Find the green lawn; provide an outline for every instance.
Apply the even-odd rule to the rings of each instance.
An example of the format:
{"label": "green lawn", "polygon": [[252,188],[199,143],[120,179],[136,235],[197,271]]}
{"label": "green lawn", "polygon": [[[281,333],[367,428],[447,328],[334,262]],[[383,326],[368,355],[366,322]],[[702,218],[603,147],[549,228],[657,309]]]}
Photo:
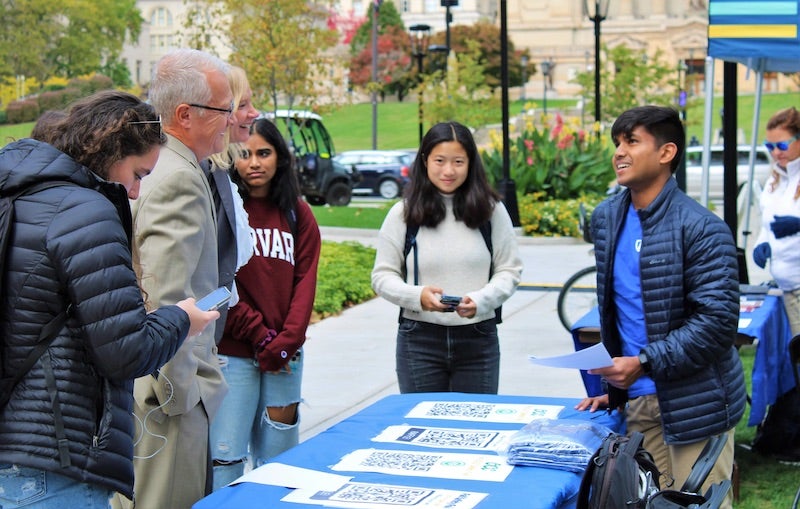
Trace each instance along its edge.
{"label": "green lawn", "polygon": [[0,146],[3,146],[12,141],[29,136],[34,125],[33,121],[28,123],[9,125],[5,124],[0,126]]}
{"label": "green lawn", "polygon": [[[377,103],[377,149],[413,149],[419,145],[418,103],[407,100],[401,103],[395,102]],[[372,149],[372,104],[357,104],[339,109],[324,116],[325,125],[330,132],[337,151]],[[578,99],[548,100],[548,106],[553,108],[564,107],[572,108]],[[510,102],[509,108],[513,116],[522,109],[521,101]],[[492,123],[499,123],[503,120],[499,109]],[[424,126],[425,131],[431,127],[427,122]]]}
{"label": "green lawn", "polygon": [[[418,104],[414,101],[407,100],[401,103],[394,101],[377,104],[377,149],[397,149],[416,148],[418,144]],[[324,116],[324,122],[331,134],[337,152],[348,150],[372,148],[372,104],[367,103],[346,106]],[[781,94],[766,94],[762,96],[759,133],[759,141],[763,139],[764,126],[771,115],[780,109],[800,103],[800,92]],[[701,97],[690,101],[687,111],[687,138],[694,136],[701,140],[703,136],[703,123],[705,104]],[[738,106],[738,125],[744,132],[748,143],[752,124],[754,95],[739,95]],[[15,125],[0,125],[0,145],[4,145],[12,140],[28,136],[34,123]],[[577,99],[548,99],[548,106],[554,111],[560,108],[573,108]],[[719,114],[722,103],[722,93],[715,97],[712,118],[712,129],[718,129],[721,122]],[[521,102],[513,101],[509,107],[512,116],[517,114],[522,106]],[[495,123],[501,123],[501,115],[498,109]],[[587,116],[587,122],[592,120]]]}
{"label": "green lawn", "polygon": [[396,201],[391,202],[373,203],[353,202],[347,207],[313,206],[311,208],[316,220],[320,226],[326,226],[371,229],[379,229],[389,209]]}

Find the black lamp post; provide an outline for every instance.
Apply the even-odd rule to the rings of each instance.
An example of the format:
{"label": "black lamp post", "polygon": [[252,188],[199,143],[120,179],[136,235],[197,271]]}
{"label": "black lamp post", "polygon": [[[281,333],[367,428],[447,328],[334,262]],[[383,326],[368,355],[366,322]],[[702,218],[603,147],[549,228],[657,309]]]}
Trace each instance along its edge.
{"label": "black lamp post", "polygon": [[459,6],[459,0],[441,0],[441,6],[446,8],[445,25],[446,23],[446,42],[448,63],[446,63],[445,68],[446,72],[448,71],[447,66],[449,63],[449,53],[451,46],[450,25],[453,20],[452,15],[450,9],[451,6]]}
{"label": "black lamp post", "polygon": [[680,60],[677,70],[678,74],[678,93],[677,102],[680,112],[681,120],[685,122],[686,120],[687,92],[684,83],[684,77],[686,74],[688,68],[684,60]]}
{"label": "black lamp post", "polygon": [[520,59],[522,70],[522,86],[520,95],[520,99],[522,103],[522,111],[525,111],[526,94],[527,74],[527,68],[529,60],[527,55],[522,55]]}
{"label": "black lamp post", "polygon": [[[412,56],[416,58],[418,71],[418,82],[422,84],[423,64],[423,60],[428,50],[428,44],[431,32],[431,27],[426,24],[416,24],[409,27],[411,48]],[[423,128],[423,102],[424,98],[421,86],[418,93],[419,136],[420,144],[424,135]]]}
{"label": "black lamp post", "polygon": [[595,74],[595,80],[594,84],[595,92],[595,121],[601,122],[601,103],[600,80],[600,45],[601,23],[606,19],[610,3],[610,0],[594,0],[594,10],[590,12],[589,5],[589,0],[584,0],[584,12],[594,24],[595,58],[594,70]]}
{"label": "black lamp post", "polygon": [[543,77],[543,111],[545,116],[547,113],[547,100],[548,78],[550,73],[554,66],[554,62],[550,59],[542,61],[540,65]]}

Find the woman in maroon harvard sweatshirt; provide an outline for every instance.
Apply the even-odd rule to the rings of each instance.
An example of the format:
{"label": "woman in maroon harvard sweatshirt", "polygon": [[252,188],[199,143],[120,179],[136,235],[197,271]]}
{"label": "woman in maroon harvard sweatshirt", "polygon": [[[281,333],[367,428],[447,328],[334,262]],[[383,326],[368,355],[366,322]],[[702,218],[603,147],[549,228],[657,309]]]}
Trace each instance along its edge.
{"label": "woman in maroon harvard sweatshirt", "polygon": [[230,389],[214,422],[211,439],[214,461],[214,488],[223,487],[242,475],[249,448],[254,468],[264,464],[271,458],[297,444],[299,440],[299,408],[303,360],[302,350],[315,296],[317,269],[321,244],[320,231],[309,206],[302,200],[289,149],[275,125],[262,118],[253,124],[252,133],[240,151],[231,179],[239,186],[249,218],[250,231],[255,248],[253,256],[238,272],[235,279],[240,299],[229,311],[219,349],[223,373]]}

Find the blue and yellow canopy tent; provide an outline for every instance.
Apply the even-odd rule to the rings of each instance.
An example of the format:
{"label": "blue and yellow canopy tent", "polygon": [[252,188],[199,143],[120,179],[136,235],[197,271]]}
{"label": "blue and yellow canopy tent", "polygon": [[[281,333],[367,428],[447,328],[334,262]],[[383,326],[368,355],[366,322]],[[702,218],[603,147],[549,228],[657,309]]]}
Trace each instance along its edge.
{"label": "blue and yellow canopy tent", "polygon": [[[796,0],[709,0],[708,55],[706,69],[706,97],[703,165],[704,171],[704,193],[707,188],[707,180],[713,104],[713,59],[722,60],[733,67],[733,72],[725,74],[725,112],[723,130],[726,147],[726,155],[724,175],[726,192],[725,199],[725,219],[735,234],[737,230],[736,191],[736,107],[735,63],[743,64],[756,74],[756,94],[754,105],[749,177],[747,187],[744,227],[744,249],[746,245],[753,195],[753,178],[758,131],[763,77],[764,72],[800,72],[800,40],[798,36],[800,1]],[[728,104],[733,104],[733,115],[728,115]],[[729,86],[730,79],[734,81],[733,86]]]}

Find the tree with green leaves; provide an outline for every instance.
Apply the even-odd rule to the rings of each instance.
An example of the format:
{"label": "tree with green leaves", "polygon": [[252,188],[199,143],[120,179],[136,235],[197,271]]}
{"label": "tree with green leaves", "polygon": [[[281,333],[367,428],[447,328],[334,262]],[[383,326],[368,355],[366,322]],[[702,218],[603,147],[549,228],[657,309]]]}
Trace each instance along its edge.
{"label": "tree with green leaves", "polygon": [[[635,50],[621,44],[613,48],[602,47],[605,58],[600,67],[600,79],[602,99],[602,121],[610,121],[629,108],[647,104],[674,105],[678,91],[677,70],[667,64],[660,49],[650,56],[643,50]],[[587,111],[593,110],[595,102],[594,95],[594,71],[579,73],[573,81],[582,86],[582,96],[588,99]]]}
{"label": "tree with green leaves", "polygon": [[[352,39],[350,46],[352,55],[356,55],[362,52],[366,48],[371,48],[372,40],[372,11],[374,3],[370,0],[367,4],[366,21],[360,25]],[[405,27],[403,21],[393,2],[383,1],[380,5],[378,12],[378,32],[379,36],[387,33],[390,27],[396,27],[405,32]]]}
{"label": "tree with green leaves", "polygon": [[4,30],[0,34],[0,76],[22,75],[36,77],[40,83],[52,76],[73,77],[90,74],[106,66],[113,66],[117,63],[125,41],[138,39],[142,21],[141,15],[135,0],[62,0],[55,2],[48,0],[2,0]]}
{"label": "tree with green leaves", "polygon": [[372,79],[372,54],[371,47],[366,47],[351,59],[349,76],[350,84],[368,89],[373,85],[381,94],[397,94],[399,101],[403,98],[416,81],[410,71],[412,64],[408,36],[402,29],[392,25],[382,34],[378,38],[377,84],[371,85]]}
{"label": "tree with green leaves", "polygon": [[443,70],[437,70],[430,74],[425,75],[419,89],[424,95],[424,117],[429,126],[441,121],[454,120],[471,127],[476,128],[491,122],[496,116],[495,112],[501,108],[500,100],[497,94],[487,83],[485,79],[486,70],[482,58],[482,51],[478,41],[466,41],[465,50],[457,54],[455,68],[449,69],[446,78]]}
{"label": "tree with green leaves", "polygon": [[372,16],[373,2],[369,2],[365,22],[358,27],[350,43],[351,58],[349,70],[349,79],[351,84],[369,91],[375,90],[383,95],[395,93],[400,101],[416,81],[413,75],[409,39],[402,20],[393,3],[383,1],[378,11],[377,83],[372,83]]}
{"label": "tree with green leaves", "polygon": [[[479,21],[473,25],[456,25],[451,27],[451,51],[457,55],[462,52],[469,51],[469,46],[472,42],[476,42],[480,52],[478,59],[483,64],[486,73],[484,77],[488,86],[493,89],[499,89],[501,84],[501,40],[499,27],[489,21]],[[522,86],[522,71],[521,56],[528,51],[517,52],[514,47],[513,42],[508,40],[508,52],[510,56],[508,64],[509,86]],[[437,32],[431,38],[431,44],[446,45],[446,32]],[[527,71],[534,71],[536,67],[532,67],[530,63]]]}
{"label": "tree with green leaves", "polygon": [[[295,0],[199,0],[193,3],[199,13],[213,13],[195,17],[197,31],[207,36],[196,39],[197,44],[207,39],[208,35],[221,35],[232,50],[230,61],[245,70],[254,93],[254,102],[260,105],[269,104],[273,110],[283,107],[292,108],[314,108],[320,96],[331,97],[323,89],[333,84],[329,71],[335,59],[331,52],[337,41],[338,33],[327,27],[327,11],[313,3]],[[218,24],[204,26],[214,21]]]}

